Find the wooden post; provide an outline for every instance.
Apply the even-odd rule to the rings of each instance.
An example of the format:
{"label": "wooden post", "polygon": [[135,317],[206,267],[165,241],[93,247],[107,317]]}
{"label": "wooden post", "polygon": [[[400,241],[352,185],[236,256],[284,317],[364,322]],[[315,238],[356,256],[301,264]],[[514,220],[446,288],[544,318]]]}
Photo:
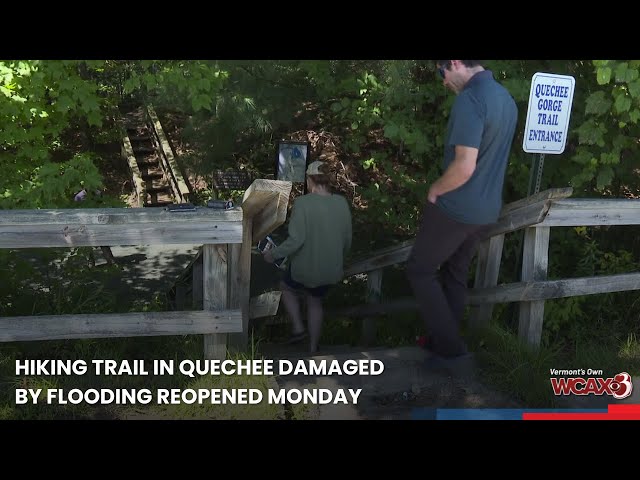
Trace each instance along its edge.
{"label": "wooden post", "polygon": [[243,218],[243,243],[231,245],[231,264],[235,266],[236,275],[230,279],[230,301],[233,308],[240,308],[242,312],[242,331],[231,335],[229,339],[229,347],[236,351],[242,351],[246,349],[248,345],[249,331],[249,318],[251,263],[253,228],[253,223],[251,218]]}
{"label": "wooden post", "polygon": [[[499,234],[481,242],[479,246],[478,253],[476,274],[474,288],[492,287],[497,285],[504,241],[504,234]],[[475,329],[486,327],[492,318],[493,306],[492,302],[482,305],[472,306],[469,319],[469,327]]]}
{"label": "wooden post", "polygon": [[292,186],[292,182],[260,179],[256,179],[246,191],[241,205],[243,212],[243,218],[251,219],[252,225],[252,245],[255,244],[286,221],[288,204]]}
{"label": "wooden post", "polygon": [[283,181],[256,179],[245,192],[241,206],[243,215],[242,228],[242,244],[230,248],[230,264],[237,268],[235,272],[230,278],[230,301],[234,308],[240,308],[242,312],[243,328],[242,332],[230,336],[230,347],[237,351],[245,350],[248,346],[248,335],[250,315],[250,294],[251,254],[253,246],[279,226],[285,222],[292,183]]}
{"label": "wooden post", "polygon": [[199,310],[203,309],[203,288],[204,284],[203,277],[203,255],[201,252],[197,257],[195,262],[192,265],[192,309]]}
{"label": "wooden post", "polygon": [[[545,280],[547,276],[548,264],[548,254],[550,227],[530,227],[525,230],[523,254],[522,275],[521,282]],[[538,347],[541,339],[544,311],[544,300],[520,302],[519,323],[518,336],[532,346]]]}
{"label": "wooden post", "polygon": [[[203,310],[224,310],[228,308],[228,276],[227,245],[204,244],[203,247],[203,266],[202,270],[203,278]],[[204,336],[204,359],[217,359],[222,360],[226,358],[226,352],[227,334],[210,334]]]}
{"label": "wooden post", "polygon": [[[368,304],[376,304],[380,303],[381,297],[381,289],[383,274],[383,268],[370,271],[367,275],[367,296],[366,300]],[[376,317],[364,317],[362,325],[362,342],[364,346],[371,346],[375,343],[376,333]]]}

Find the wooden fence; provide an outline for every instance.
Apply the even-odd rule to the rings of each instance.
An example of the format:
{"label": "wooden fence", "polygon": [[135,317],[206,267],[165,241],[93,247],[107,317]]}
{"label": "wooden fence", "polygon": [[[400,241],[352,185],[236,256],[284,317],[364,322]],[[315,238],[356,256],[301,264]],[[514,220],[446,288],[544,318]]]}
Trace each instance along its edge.
{"label": "wooden fence", "polygon": [[194,244],[202,244],[203,265],[201,277],[204,309],[197,311],[143,312],[100,314],[52,315],[13,317],[0,317],[0,342],[64,339],[198,334],[204,334],[204,358],[225,358],[227,345],[227,334],[237,335],[236,342],[246,342],[250,300],[249,296],[251,251],[254,242],[282,224],[285,220],[292,182],[259,179],[254,181],[245,194],[241,206],[228,210],[219,210],[201,207],[195,211],[171,212],[162,207],[144,208],[69,209],[47,210],[0,210],[0,249],[55,247]]}
{"label": "wooden fence", "polygon": [[[639,225],[640,221],[640,200],[630,199],[570,199],[572,188],[548,190],[505,206],[498,221],[479,246],[475,282],[468,299],[471,308],[470,323],[472,327],[485,326],[491,318],[494,303],[519,302],[519,318],[518,333],[521,338],[532,346],[539,346],[541,339],[545,300],[558,298],[635,290],[640,289],[640,273],[636,272],[616,275],[554,280],[547,280],[550,228],[556,227]],[[417,309],[417,304],[412,297],[381,303],[381,290],[384,267],[406,262],[414,241],[408,241],[374,253],[346,268],[345,277],[367,273],[367,304],[342,309],[337,313],[348,316],[363,316],[363,340],[369,344],[375,336],[374,315]],[[505,234],[524,229],[524,242],[520,282],[497,285],[501,262]]]}
{"label": "wooden fence", "polygon": [[[0,338],[1,342],[84,338],[200,334],[204,335],[204,358],[224,358],[228,343],[242,347],[247,345],[249,318],[275,314],[280,292],[271,292],[250,299],[251,250],[257,241],[285,222],[292,183],[258,178],[246,192],[241,206],[230,210],[218,210],[202,207],[192,212],[173,213],[162,208],[122,209],[18,210],[0,211],[0,248],[13,249],[44,247],[63,247],[168,244],[202,244],[202,267],[192,273],[202,297],[203,310],[110,314],[52,315],[15,317],[0,317]],[[519,336],[532,345],[540,345],[545,299],[634,290],[640,289],[640,273],[555,280],[547,280],[550,227],[640,225],[640,200],[612,199],[570,199],[571,188],[548,190],[505,206],[499,220],[479,247],[475,283],[469,297],[472,326],[486,325],[491,317],[494,303],[519,302]],[[407,261],[413,242],[409,241],[374,253],[346,268],[345,276],[367,273],[367,304],[341,309],[341,315],[364,316],[364,338],[370,340],[374,334],[373,316],[417,308],[414,298],[407,298],[381,303],[381,288],[384,268]],[[524,228],[524,243],[521,282],[497,285],[505,235]]]}

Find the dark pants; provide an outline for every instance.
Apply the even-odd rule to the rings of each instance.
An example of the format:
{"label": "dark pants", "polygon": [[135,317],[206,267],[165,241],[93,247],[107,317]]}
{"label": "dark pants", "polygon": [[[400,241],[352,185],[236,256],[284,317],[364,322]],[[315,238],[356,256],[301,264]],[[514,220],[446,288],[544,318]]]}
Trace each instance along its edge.
{"label": "dark pants", "polygon": [[407,264],[407,274],[430,338],[429,348],[435,353],[445,357],[461,355],[467,352],[466,344],[460,335],[460,325],[462,321],[467,294],[467,285],[470,264],[479,243],[487,229],[487,225],[464,224],[451,219],[434,204],[427,201],[417,236]]}

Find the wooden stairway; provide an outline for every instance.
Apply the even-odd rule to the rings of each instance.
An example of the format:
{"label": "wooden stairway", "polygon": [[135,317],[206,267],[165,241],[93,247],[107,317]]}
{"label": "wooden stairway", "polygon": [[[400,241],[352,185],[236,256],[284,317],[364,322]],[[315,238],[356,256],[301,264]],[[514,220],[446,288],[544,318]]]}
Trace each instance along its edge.
{"label": "wooden stairway", "polygon": [[140,106],[135,108],[129,107],[123,107],[123,124],[126,131],[123,140],[123,155],[127,159],[136,187],[139,207],[157,207],[177,203],[187,203],[190,191],[178,167],[158,119],[151,107]]}

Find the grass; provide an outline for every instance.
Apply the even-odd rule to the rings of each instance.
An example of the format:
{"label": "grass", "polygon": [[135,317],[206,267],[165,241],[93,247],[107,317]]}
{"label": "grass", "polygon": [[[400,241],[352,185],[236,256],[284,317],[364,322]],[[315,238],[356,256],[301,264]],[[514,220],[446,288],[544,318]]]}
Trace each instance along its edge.
{"label": "grass", "polygon": [[472,337],[470,344],[471,350],[476,352],[481,368],[483,380],[489,385],[517,400],[522,404],[532,408],[554,407],[554,399],[550,393],[549,368],[558,368],[559,350],[542,347],[537,350],[532,349],[525,345],[510,331],[499,325],[493,325]]}
{"label": "grass", "polygon": [[605,341],[596,339],[575,343],[571,349],[561,345],[554,347],[545,346],[535,349],[523,344],[513,332],[497,324],[492,324],[489,328],[477,334],[471,343],[473,350],[477,352],[484,380],[490,385],[516,399],[525,406],[531,408],[549,408],[565,406],[552,392],[550,382],[550,369],[584,369],[603,370],[603,376],[609,378],[618,373],[625,371],[634,377],[640,375],[640,343],[634,333],[622,338]]}

